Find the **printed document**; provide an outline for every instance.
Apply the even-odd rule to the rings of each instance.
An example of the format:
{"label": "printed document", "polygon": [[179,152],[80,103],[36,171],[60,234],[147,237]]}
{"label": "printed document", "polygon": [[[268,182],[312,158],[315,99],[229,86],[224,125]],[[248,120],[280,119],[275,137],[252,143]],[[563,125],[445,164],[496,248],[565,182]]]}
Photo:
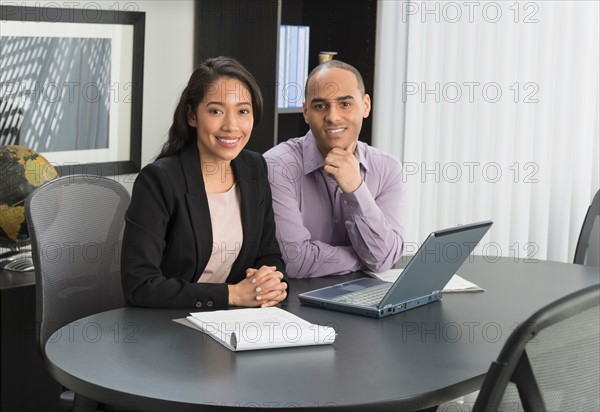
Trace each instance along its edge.
{"label": "printed document", "polygon": [[335,342],[336,334],[335,328],[312,324],[282,309],[274,307],[267,308],[253,308],[191,313],[186,319],[198,328],[232,351],[239,351],[302,346],[331,344]]}

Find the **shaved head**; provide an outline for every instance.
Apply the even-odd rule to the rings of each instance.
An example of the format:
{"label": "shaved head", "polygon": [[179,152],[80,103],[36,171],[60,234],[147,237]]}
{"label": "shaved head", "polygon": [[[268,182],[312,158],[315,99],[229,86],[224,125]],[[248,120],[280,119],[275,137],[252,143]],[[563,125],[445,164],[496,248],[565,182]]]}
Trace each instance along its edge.
{"label": "shaved head", "polygon": [[310,73],[307,79],[305,86],[305,97],[308,90],[308,86],[312,77],[322,71],[334,68],[345,70],[350,72],[356,77],[358,88],[362,94],[365,94],[365,87],[363,79],[361,75],[357,69],[351,65],[339,60],[330,60],[315,67]]}

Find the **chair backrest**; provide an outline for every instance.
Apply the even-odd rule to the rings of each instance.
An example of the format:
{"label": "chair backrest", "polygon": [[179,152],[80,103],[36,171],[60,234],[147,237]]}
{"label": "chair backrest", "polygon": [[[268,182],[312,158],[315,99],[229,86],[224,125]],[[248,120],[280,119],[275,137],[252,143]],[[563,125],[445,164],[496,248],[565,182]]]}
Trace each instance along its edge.
{"label": "chair backrest", "polygon": [[587,212],[579,237],[574,259],[574,263],[592,266],[600,266],[600,189],[596,194]]}
{"label": "chair backrest", "polygon": [[600,285],[594,285],[560,299],[538,311],[512,333],[497,360],[493,362],[487,374],[473,409],[475,411],[596,411],[600,409]]}
{"label": "chair backrest", "polygon": [[[46,183],[30,194],[25,203],[26,216],[31,242],[36,281],[36,335],[41,353],[45,357],[44,346],[51,335],[66,324],[95,313],[124,306],[120,274],[120,258],[125,212],[129,204],[130,195],[120,183],[103,177],[86,175],[72,175],[62,177]],[[97,333],[81,329],[73,333]]]}

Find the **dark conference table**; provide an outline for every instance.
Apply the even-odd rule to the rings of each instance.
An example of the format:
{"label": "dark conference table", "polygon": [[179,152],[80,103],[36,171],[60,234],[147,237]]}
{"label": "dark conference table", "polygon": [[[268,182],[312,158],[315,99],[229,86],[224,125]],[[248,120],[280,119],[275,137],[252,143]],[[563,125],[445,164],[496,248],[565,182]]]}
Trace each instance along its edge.
{"label": "dark conference table", "polygon": [[495,261],[476,256],[458,271],[460,275],[484,288],[486,292],[445,294],[441,301],[382,319],[375,319],[304,306],[297,299],[297,293],[360,276],[356,274],[340,277],[290,281],[291,296],[283,308],[313,323],[334,326],[338,333],[336,342],[332,345],[240,352],[232,352],[199,331],[174,323],[171,319],[185,317],[191,310],[167,310],[136,308],[117,309],[84,318],[57,331],[46,344],[47,364],[52,376],[65,386],[90,398],[117,406],[148,411],[202,410],[207,411],[239,407],[275,410],[281,408],[348,410],[407,411],[428,408],[478,390],[492,361],[496,358],[512,330],[542,306],[579,289],[600,282],[600,268],[545,261],[527,263],[506,258]]}

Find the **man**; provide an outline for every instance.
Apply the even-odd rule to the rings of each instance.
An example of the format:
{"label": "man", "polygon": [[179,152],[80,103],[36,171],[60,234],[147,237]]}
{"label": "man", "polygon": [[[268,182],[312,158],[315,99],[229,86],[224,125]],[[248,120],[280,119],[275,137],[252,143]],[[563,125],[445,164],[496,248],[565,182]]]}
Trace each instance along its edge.
{"label": "man", "polygon": [[361,269],[379,272],[390,269],[401,257],[402,249],[404,187],[400,162],[391,155],[358,141],[363,119],[369,116],[371,105],[370,96],[366,94],[362,77],[354,67],[340,61],[333,60],[317,66],[310,74],[307,81],[303,113],[310,130],[304,137],[294,138],[280,144],[265,153],[269,171],[276,225],[276,232],[289,277],[313,277],[347,273]]}

